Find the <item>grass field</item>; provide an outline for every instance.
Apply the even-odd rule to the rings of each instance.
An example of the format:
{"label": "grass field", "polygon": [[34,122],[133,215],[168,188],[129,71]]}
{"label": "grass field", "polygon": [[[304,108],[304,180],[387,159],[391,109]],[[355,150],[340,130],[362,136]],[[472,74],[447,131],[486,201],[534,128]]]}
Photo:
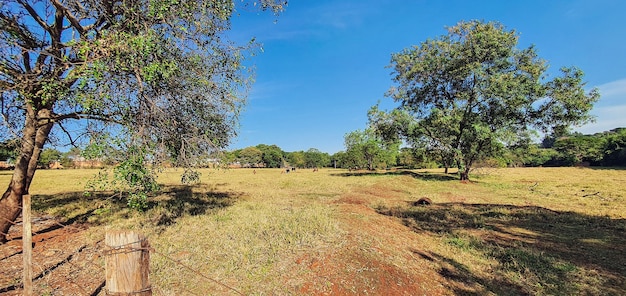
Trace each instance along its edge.
{"label": "grass field", "polygon": [[[100,193],[84,196],[85,184],[97,171],[81,170],[38,171],[31,188],[35,211],[91,224],[91,238],[100,239],[106,229],[136,229],[147,235],[153,248],[151,276],[156,295],[195,295],[239,293],[257,295],[273,294],[408,295],[460,294],[479,295],[622,295],[626,292],[626,188],[626,170],[581,168],[518,168],[489,170],[473,177],[472,183],[460,183],[455,176],[436,171],[405,171],[349,172],[345,170],[300,170],[285,175],[274,169],[203,170],[200,185],[182,186],[179,181],[181,171],[171,170],[162,173],[163,194],[151,198],[150,207],[144,214],[125,209],[124,202]],[[431,198],[433,205],[413,205],[421,197]],[[0,172],[0,182],[8,183],[10,172]]]}

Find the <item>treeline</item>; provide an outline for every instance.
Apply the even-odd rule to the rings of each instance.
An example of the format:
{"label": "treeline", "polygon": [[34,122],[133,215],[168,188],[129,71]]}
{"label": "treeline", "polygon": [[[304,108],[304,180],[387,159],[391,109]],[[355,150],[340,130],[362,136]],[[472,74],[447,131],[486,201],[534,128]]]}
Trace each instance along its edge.
{"label": "treeline", "polygon": [[[387,144],[366,131],[355,131],[346,135],[346,150],[331,155],[314,148],[304,151],[286,152],[276,145],[258,144],[260,145],[225,152],[221,157],[214,159],[214,163],[232,167],[255,168],[280,168],[284,167],[313,168],[327,167],[353,169],[384,169],[392,167],[402,167],[412,169],[445,167],[445,161],[439,152],[428,147],[410,148]],[[557,137],[551,136],[545,137],[542,143],[523,146],[505,147],[499,156],[480,160],[478,165],[491,167],[550,166],[626,166],[626,128],[617,128],[610,131],[588,135],[573,133]],[[73,148],[67,152],[62,152],[48,148],[43,151],[38,164],[43,168],[50,168],[57,164],[64,168],[85,167],[81,162],[87,161],[79,148]],[[6,165],[14,161],[17,155],[17,144],[14,140],[0,143],[0,161]],[[102,159],[100,165],[113,164],[112,160]]]}
{"label": "treeline", "polygon": [[[56,169],[61,168],[82,168],[101,167],[107,165],[111,165],[115,163],[112,159],[104,160],[98,160],[88,159],[82,156],[83,152],[81,149],[75,147],[66,152],[62,152],[56,149],[51,148],[47,148],[43,150],[36,165],[40,168],[52,168]],[[7,140],[9,141],[0,142],[0,169],[12,169],[15,165],[15,161],[19,153],[17,140]]]}
{"label": "treeline", "polygon": [[327,153],[322,152],[314,148],[304,151],[286,152],[276,145],[259,144],[259,145],[231,151],[225,153],[225,157],[221,161],[227,163],[232,167],[257,168],[279,168],[286,167],[309,168],[327,167],[331,165],[331,156]]}
{"label": "treeline", "polygon": [[[588,135],[577,133],[571,133],[561,136],[546,136],[541,143],[506,147],[502,147],[498,156],[482,159],[477,162],[477,167],[535,167],[544,166],[555,167],[578,166],[594,166],[615,167],[626,166],[626,128],[617,128],[609,131]],[[397,165],[412,168],[426,168],[445,167],[444,163],[440,153],[425,148],[419,149],[402,148],[398,157]]]}
{"label": "treeline", "polygon": [[541,144],[524,149],[513,150],[510,163],[512,165],[519,164],[527,166],[574,166],[578,165],[601,166],[611,167],[616,166],[626,166],[626,128],[617,128],[610,131],[588,135],[577,133],[570,134],[558,137],[546,137]]}
{"label": "treeline", "polygon": [[[558,166],[594,166],[615,167],[626,166],[626,128],[617,128],[609,131],[588,135],[577,133],[571,133],[557,137],[549,136],[545,137],[541,143],[506,147],[502,147],[498,156],[479,160],[476,166],[491,167],[519,167]],[[401,148],[397,158],[397,165],[409,168],[428,168],[445,167],[444,159],[438,151],[425,148]]]}

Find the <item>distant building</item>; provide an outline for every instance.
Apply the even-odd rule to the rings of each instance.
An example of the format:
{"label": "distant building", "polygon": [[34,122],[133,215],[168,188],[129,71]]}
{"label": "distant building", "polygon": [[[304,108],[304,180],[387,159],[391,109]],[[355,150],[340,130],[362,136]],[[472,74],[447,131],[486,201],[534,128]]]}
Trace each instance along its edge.
{"label": "distant building", "polygon": [[72,160],[73,167],[76,168],[81,168],[85,169],[90,168],[103,168],[105,165],[103,161],[95,159],[87,159],[83,157],[77,157]]}
{"label": "distant building", "polygon": [[14,163],[10,160],[5,160],[7,161],[0,161],[0,170],[10,170],[15,168],[15,167]]}
{"label": "distant building", "polygon": [[60,161],[54,161],[50,163],[48,167],[50,169],[61,169],[65,168],[61,165]]}

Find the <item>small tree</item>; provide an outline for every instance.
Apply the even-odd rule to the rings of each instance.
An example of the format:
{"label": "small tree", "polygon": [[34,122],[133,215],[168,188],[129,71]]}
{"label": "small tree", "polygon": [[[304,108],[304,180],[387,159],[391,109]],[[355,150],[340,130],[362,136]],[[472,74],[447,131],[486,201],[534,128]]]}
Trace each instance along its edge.
{"label": "small tree", "polygon": [[294,166],[292,167],[304,168],[306,165],[306,161],[305,152],[303,151],[293,151],[295,152],[290,152],[286,154],[286,157],[288,161],[289,165]]}
{"label": "small tree", "polygon": [[259,149],[255,147],[248,147],[243,149],[238,153],[238,157],[237,159],[243,167],[257,167],[263,163],[263,152]]}
{"label": "small tree", "polygon": [[44,149],[41,154],[39,162],[39,165],[44,168],[48,168],[51,163],[58,161],[60,162],[62,158],[62,153],[56,149],[55,149],[47,148],[49,149]]}
{"label": "small tree", "polygon": [[401,104],[397,109],[411,114],[419,128],[414,129],[417,133],[403,133],[408,140],[424,137],[431,140],[431,146],[441,150],[444,160],[449,156],[458,168],[462,180],[469,180],[469,173],[475,161],[501,153],[503,147],[530,139],[533,132],[539,130],[547,134],[574,124],[581,124],[591,119],[588,113],[599,98],[598,90],[584,92],[583,72],[575,68],[562,68],[560,77],[545,81],[547,68],[546,63],[537,57],[534,47],[516,49],[518,38],[515,31],[508,31],[500,23],[473,21],[460,23],[448,29],[448,34],[427,41],[392,55],[392,67],[395,73],[394,80],[398,85],[390,90],[388,95]]}
{"label": "small tree", "polygon": [[346,154],[352,158],[353,160],[359,167],[364,166],[369,170],[373,170],[379,167],[387,167],[395,164],[399,148],[399,144],[396,142],[386,142],[371,129],[367,129],[363,131],[358,130],[351,132],[345,135]]}
{"label": "small tree", "polygon": [[304,152],[305,160],[305,167],[311,168],[324,167],[328,166],[330,162],[330,156],[326,153],[324,153],[319,150],[314,148],[310,148],[310,149]]}
{"label": "small tree", "polygon": [[283,155],[283,151],[276,145],[270,145],[260,144],[255,147],[262,151],[262,160],[266,168],[280,168],[284,162]]}

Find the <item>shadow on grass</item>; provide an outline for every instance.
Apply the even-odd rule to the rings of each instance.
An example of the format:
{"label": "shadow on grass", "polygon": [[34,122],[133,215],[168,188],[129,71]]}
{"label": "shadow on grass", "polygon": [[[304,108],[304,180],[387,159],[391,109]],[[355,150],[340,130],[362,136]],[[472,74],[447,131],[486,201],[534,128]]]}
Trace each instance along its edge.
{"label": "shadow on grass", "polygon": [[427,180],[442,181],[459,180],[458,175],[454,174],[449,174],[429,172],[418,172],[406,170],[375,171],[368,171],[362,170],[360,171],[354,171],[341,173],[337,173],[331,174],[332,176],[349,177],[372,176],[410,176],[416,179]]}
{"label": "shadow on grass", "polygon": [[626,167],[605,167],[593,166],[589,166],[587,167],[580,167],[581,169],[585,168],[595,170],[603,170],[620,171],[626,171]]}
{"label": "shadow on grass", "polygon": [[440,273],[452,283],[450,288],[457,294],[470,295],[481,295],[492,293],[499,295],[534,295],[539,294],[562,295],[622,295],[626,287],[626,220],[586,215],[572,212],[559,212],[540,207],[490,204],[470,204],[449,203],[427,206],[384,208],[377,209],[379,213],[401,218],[405,224],[417,232],[429,232],[439,236],[456,251],[478,256],[497,263],[489,267],[489,275],[474,273],[468,263],[455,260],[453,255],[413,251],[427,260],[438,262],[441,267]]}
{"label": "shadow on grass", "polygon": [[[40,231],[40,233],[57,229],[62,226],[77,223],[103,224],[109,219],[128,218],[133,211],[127,206],[126,199],[115,196],[111,193],[99,192],[86,195],[82,192],[71,192],[54,195],[37,195],[33,197],[33,211],[41,213],[48,213],[54,215],[62,221],[59,225]],[[147,208],[142,214],[147,220],[157,225],[168,225],[174,223],[176,219],[187,215],[193,216],[206,214],[213,210],[229,207],[234,204],[241,194],[208,190],[207,192],[193,192],[193,186],[164,186],[158,196],[149,197]]]}
{"label": "shadow on grass", "polygon": [[234,204],[241,194],[229,192],[216,192],[212,191],[200,193],[192,191],[193,186],[184,186],[170,186],[164,190],[162,195],[151,200],[148,205],[148,212],[152,212],[152,221],[157,225],[168,225],[173,223],[176,219],[186,215],[193,216],[206,214],[213,210],[225,208]]}

